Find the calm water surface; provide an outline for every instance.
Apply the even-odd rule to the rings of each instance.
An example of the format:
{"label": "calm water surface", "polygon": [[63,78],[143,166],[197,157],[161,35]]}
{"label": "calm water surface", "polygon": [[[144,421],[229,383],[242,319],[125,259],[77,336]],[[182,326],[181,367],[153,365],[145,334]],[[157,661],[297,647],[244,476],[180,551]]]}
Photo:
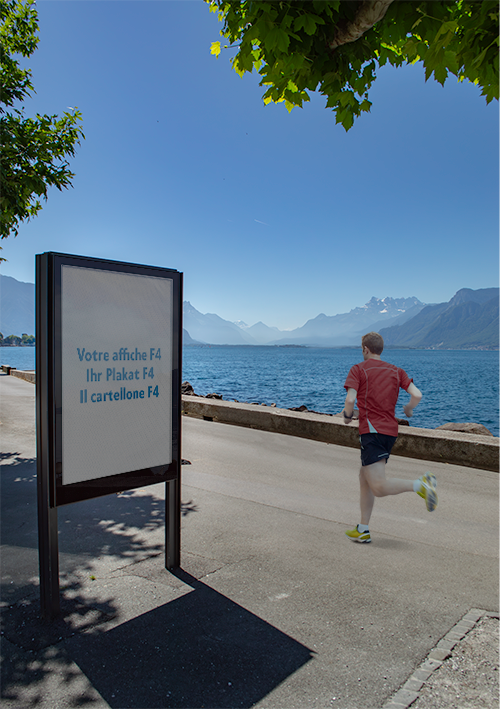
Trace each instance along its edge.
{"label": "calm water surface", "polygon": [[[189,381],[197,394],[220,393],[224,399],[271,404],[284,408],[306,405],[309,409],[327,413],[336,413],[342,410],[345,397],[344,383],[350,366],[362,360],[361,349],[340,349],[261,347],[188,346],[184,348],[183,379]],[[387,350],[382,358],[404,369],[422,391],[424,396],[411,421],[414,427],[433,428],[448,422],[482,422],[494,435],[499,436],[499,392],[498,351],[453,351]],[[395,411],[397,416],[404,418],[403,406],[410,398],[402,391]]]}
{"label": "calm water surface", "polygon": [[[309,409],[328,413],[336,413],[342,410],[345,396],[344,384],[349,368],[362,359],[360,349],[342,349],[217,346],[188,346],[183,349],[183,380],[189,381],[197,394],[218,393],[225,399],[269,404],[274,403],[279,407],[288,408],[305,404]],[[498,351],[468,351],[386,350],[382,358],[405,369],[424,395],[421,403],[415,411],[411,424],[417,427],[433,428],[448,422],[475,422],[483,424],[495,435],[499,436],[499,384]],[[20,369],[35,369],[35,349],[30,347],[0,348],[0,363],[15,366]],[[409,396],[401,392],[395,415],[404,418],[403,406]]]}
{"label": "calm water surface", "polygon": [[35,347],[0,347],[0,364],[9,365],[18,369],[27,370],[35,370]]}

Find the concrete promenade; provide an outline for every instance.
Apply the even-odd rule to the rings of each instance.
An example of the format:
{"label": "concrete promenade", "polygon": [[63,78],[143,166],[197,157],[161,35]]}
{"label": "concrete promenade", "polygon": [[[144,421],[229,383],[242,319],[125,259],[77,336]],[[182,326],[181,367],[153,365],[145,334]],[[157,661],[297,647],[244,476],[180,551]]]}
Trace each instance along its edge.
{"label": "concrete promenade", "polygon": [[358,482],[359,452],[353,448],[184,417],[182,457],[191,463],[182,467],[182,570],[173,575],[164,569],[163,484],[59,508],[59,537],[63,618],[47,627],[39,623],[35,442],[35,389],[31,383],[0,374],[2,585],[2,706],[8,709],[89,707],[122,709],[171,708],[378,709],[386,706],[438,643],[473,608],[498,612],[498,473],[458,466],[392,456],[387,473],[412,479],[431,469],[438,479],[439,507],[430,515],[421,499],[413,493],[376,500],[371,527],[372,545],[354,545],[343,533],[358,521]]}

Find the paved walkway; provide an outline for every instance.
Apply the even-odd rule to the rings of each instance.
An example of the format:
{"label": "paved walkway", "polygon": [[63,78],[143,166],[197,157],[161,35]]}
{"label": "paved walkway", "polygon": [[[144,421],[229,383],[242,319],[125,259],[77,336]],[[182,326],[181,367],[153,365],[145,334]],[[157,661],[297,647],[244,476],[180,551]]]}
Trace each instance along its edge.
{"label": "paved walkway", "polygon": [[426,513],[424,502],[414,493],[376,500],[371,528],[373,544],[356,546],[345,539],[344,530],[358,521],[357,482],[358,453],[352,449],[204,421],[183,419],[183,457],[192,463],[183,467],[182,571],[174,575],[164,569],[163,485],[59,508],[61,584],[64,618],[48,627],[39,623],[34,416],[34,385],[0,375],[2,475],[2,703],[5,708],[112,707],[118,709],[226,707],[380,709],[392,698],[441,640],[472,608],[498,612],[498,475],[490,472],[392,457],[389,470],[393,475],[413,479],[431,467],[438,479],[440,501],[436,513]]}

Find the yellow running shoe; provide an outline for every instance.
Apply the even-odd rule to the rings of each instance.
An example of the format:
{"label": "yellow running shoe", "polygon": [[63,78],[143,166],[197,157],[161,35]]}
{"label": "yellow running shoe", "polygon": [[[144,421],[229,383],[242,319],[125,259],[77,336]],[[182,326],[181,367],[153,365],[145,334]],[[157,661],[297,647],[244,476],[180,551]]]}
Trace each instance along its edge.
{"label": "yellow running shoe", "polygon": [[425,500],[428,511],[433,511],[437,507],[438,501],[437,490],[436,492],[437,482],[435,476],[428,472],[419,478],[421,482],[421,486],[417,493],[420,496]]}
{"label": "yellow running shoe", "polygon": [[358,525],[353,530],[349,530],[345,532],[346,536],[350,539],[355,542],[362,543],[371,543],[371,538],[369,530],[362,532],[358,531]]}

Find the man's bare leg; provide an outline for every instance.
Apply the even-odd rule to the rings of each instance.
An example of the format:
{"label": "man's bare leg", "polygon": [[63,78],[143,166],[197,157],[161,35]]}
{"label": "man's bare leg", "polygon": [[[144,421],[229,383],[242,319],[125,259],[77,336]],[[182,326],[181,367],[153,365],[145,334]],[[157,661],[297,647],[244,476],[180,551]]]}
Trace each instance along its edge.
{"label": "man's bare leg", "polygon": [[374,504],[375,496],[379,497],[398,494],[409,491],[413,491],[413,481],[407,481],[394,478],[387,479],[385,473],[385,461],[381,461],[370,465],[361,467],[359,476],[360,484],[360,498],[361,524],[368,526],[371,516]]}
{"label": "man's bare leg", "polygon": [[371,516],[374,504],[375,497],[369,485],[364,473],[365,468],[361,466],[359,475],[360,489],[360,500],[361,520],[361,524],[368,526]]}

